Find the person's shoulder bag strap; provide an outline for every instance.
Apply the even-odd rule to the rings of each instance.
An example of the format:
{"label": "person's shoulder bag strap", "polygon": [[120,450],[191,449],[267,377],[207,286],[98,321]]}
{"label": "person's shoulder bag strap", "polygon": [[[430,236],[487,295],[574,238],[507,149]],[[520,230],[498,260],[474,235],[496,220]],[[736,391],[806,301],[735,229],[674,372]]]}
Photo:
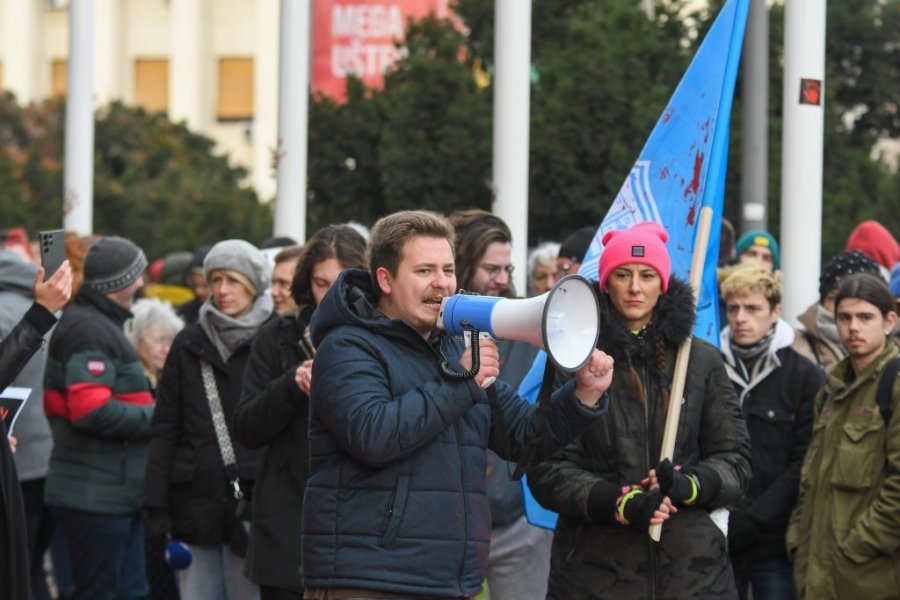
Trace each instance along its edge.
{"label": "person's shoulder bag strap", "polygon": [[200,361],[202,378],[209,406],[212,416],[214,428],[227,477],[232,487],[235,499],[240,500],[243,495],[240,487],[236,459],[223,411],[214,373],[213,367],[206,361]]}

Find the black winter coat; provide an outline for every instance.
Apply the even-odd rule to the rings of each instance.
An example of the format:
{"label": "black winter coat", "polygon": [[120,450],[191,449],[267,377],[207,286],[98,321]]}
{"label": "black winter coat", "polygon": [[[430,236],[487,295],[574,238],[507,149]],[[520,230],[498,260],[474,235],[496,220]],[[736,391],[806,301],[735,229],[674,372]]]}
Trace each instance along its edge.
{"label": "black winter coat", "polygon": [[751,441],[753,475],[748,490],[730,510],[729,544],[733,562],[737,566],[745,568],[758,561],[773,558],[787,559],[785,536],[789,519],[797,498],[802,463],[811,437],[814,399],[825,378],[824,371],[790,347],[793,337],[791,327],[780,321],[771,352],[758,360],[766,360],[759,375],[750,385],[742,380],[729,346],[729,329],[724,330],[721,344],[728,374],[739,396]]}
{"label": "black winter coat", "polygon": [[[153,511],[166,511],[173,524],[173,536],[181,541],[202,545],[230,544],[239,555],[246,549],[246,535],[242,525],[235,515],[236,505],[223,463],[201,374],[200,360],[206,361],[213,367],[226,423],[230,424],[241,390],[243,374],[250,354],[250,342],[243,343],[225,363],[198,323],[183,330],[176,336],[164,367],[158,390],[158,399],[152,422],[153,434],[150,447],[144,493],[144,506]],[[240,444],[231,433],[242,488],[249,492],[258,471],[262,452],[258,450],[249,450]]]}
{"label": "black winter coat", "polygon": [[[695,338],[692,342],[673,463],[697,469],[703,489],[697,505],[683,506],[664,524],[660,543],[651,542],[646,529],[614,522],[615,505],[599,501],[596,492],[604,488],[637,484],[658,464],[666,415],[660,391],[671,386],[676,350],[691,333],[694,318],[692,294],[688,285],[672,277],[667,292],[659,297],[651,322],[640,337],[631,333],[604,293],[600,298],[602,331],[598,347],[615,358],[609,413],[562,451],[527,471],[529,487],[540,504],[560,514],[552,546],[548,599],[637,599],[737,598],[724,535],[711,518],[708,511],[735,502],[747,487],[751,475],[749,439],[734,391],[727,377],[720,353],[713,345]],[[628,366],[633,365],[645,394],[646,402],[636,395]],[[658,351],[653,338],[661,340],[667,371],[658,370]]]}
{"label": "black winter coat", "polygon": [[250,543],[245,570],[249,579],[260,585],[302,593],[300,566],[300,540],[303,496],[309,471],[308,419],[309,397],[299,389],[294,379],[296,368],[302,362],[313,357],[302,351],[298,342],[304,334],[311,310],[306,308],[299,317],[284,316],[263,326],[254,340],[244,377],[242,394],[234,415],[233,429],[236,440],[248,448],[266,448],[253,491]]}

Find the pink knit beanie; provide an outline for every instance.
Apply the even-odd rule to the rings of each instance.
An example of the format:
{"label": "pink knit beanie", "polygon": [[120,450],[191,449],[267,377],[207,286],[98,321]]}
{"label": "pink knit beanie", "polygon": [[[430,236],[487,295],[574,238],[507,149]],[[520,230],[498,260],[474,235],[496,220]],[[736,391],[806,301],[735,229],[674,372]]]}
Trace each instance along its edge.
{"label": "pink knit beanie", "polygon": [[661,288],[664,293],[667,289],[671,272],[671,263],[665,243],[669,237],[664,228],[657,223],[648,221],[637,224],[626,230],[616,230],[607,232],[602,239],[603,249],[599,262],[600,292],[605,291],[607,281],[611,273],[619,266],[636,263],[648,265],[657,271],[661,279]]}

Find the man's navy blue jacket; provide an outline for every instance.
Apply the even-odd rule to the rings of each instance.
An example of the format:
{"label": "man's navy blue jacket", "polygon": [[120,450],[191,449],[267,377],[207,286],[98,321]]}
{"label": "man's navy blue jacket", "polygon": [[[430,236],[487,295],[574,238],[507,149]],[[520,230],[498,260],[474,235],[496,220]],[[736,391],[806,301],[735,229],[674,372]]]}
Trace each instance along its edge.
{"label": "man's navy blue jacket", "polygon": [[[440,363],[445,359],[458,371],[463,342],[441,334],[428,342],[409,325],[380,314],[367,271],[344,271],[317,309],[311,324],[317,354],[314,361],[310,416],[310,473],[303,506],[302,554],[304,586],[314,588],[357,588],[424,596],[455,597],[476,595],[486,574],[491,524],[485,481],[485,448],[501,451],[486,394],[471,381],[450,381],[441,374]],[[597,411],[584,408],[574,396],[574,380],[555,393],[536,458],[545,457],[566,444],[606,411],[606,395]],[[511,455],[501,457],[521,462],[538,418],[536,407],[519,398],[511,388],[499,381],[495,385],[509,435]]]}

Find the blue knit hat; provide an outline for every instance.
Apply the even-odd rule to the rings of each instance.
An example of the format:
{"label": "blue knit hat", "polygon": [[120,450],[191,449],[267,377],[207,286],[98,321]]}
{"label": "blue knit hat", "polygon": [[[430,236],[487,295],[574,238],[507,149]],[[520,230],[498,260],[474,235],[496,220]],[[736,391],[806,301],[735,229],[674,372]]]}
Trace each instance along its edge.
{"label": "blue knit hat", "polygon": [[770,249],[773,259],[773,265],[776,270],[780,268],[780,249],[777,240],[769,232],[762,230],[755,230],[744,234],[738,240],[736,246],[736,254],[739,256],[751,246],[759,246]]}

